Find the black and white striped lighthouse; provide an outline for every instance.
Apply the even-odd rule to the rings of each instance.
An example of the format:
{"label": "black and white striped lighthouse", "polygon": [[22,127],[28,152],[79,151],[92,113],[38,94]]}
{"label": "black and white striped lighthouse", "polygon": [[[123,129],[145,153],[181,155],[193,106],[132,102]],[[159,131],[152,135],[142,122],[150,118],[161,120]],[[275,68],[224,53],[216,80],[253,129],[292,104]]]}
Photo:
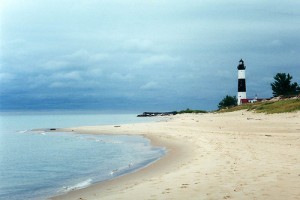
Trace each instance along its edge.
{"label": "black and white striped lighthouse", "polygon": [[246,99],[247,98],[246,95],[246,81],[245,72],[246,66],[244,65],[244,61],[241,59],[239,62],[239,64],[237,68],[238,70],[238,99],[237,97],[238,101],[239,102],[237,102],[239,106],[242,102],[242,99]]}

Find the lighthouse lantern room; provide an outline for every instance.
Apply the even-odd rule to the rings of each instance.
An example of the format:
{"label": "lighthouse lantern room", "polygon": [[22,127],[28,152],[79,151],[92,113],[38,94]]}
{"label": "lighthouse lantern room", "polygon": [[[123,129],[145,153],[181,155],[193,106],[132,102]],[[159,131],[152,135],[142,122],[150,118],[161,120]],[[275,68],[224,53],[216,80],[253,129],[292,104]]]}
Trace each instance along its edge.
{"label": "lighthouse lantern room", "polygon": [[246,81],[245,72],[246,66],[244,65],[244,61],[241,59],[239,62],[239,64],[237,68],[238,70],[238,99],[237,97],[238,101],[237,103],[238,105],[242,104],[243,100],[247,99],[246,92]]}

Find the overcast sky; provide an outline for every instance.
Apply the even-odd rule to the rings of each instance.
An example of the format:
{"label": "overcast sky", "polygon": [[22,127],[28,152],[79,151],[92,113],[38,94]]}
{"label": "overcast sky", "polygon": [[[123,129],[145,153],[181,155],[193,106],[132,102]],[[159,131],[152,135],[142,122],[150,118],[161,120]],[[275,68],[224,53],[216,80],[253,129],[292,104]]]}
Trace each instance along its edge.
{"label": "overcast sky", "polygon": [[275,74],[279,72],[291,73],[295,82],[300,83],[300,1],[290,0],[253,0],[249,1],[233,0],[188,0],[184,1],[174,0],[56,0],[0,0],[1,13],[0,82],[0,106],[1,110],[12,109],[80,109],[146,111],[177,110],[188,108],[210,110],[215,109],[224,95],[237,95],[237,67],[239,59],[244,58],[246,67],[247,97],[269,97],[273,95],[270,85]]}

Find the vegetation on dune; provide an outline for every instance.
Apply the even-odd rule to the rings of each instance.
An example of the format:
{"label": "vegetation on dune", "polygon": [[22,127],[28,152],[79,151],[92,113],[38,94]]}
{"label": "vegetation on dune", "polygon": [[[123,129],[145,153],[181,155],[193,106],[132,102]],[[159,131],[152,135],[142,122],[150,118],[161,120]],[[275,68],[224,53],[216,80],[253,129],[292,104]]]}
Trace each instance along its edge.
{"label": "vegetation on dune", "polygon": [[231,112],[241,110],[245,110],[252,111],[260,113],[265,113],[269,114],[278,113],[292,112],[299,111],[300,109],[300,99],[283,99],[285,100],[276,101],[272,101],[260,102],[245,104],[227,109],[220,110],[219,112]]}
{"label": "vegetation on dune", "polygon": [[[253,112],[270,114],[281,113],[293,112],[300,111],[300,99],[298,98],[291,98],[289,99],[284,99],[276,101],[268,100],[270,101],[252,103],[244,104],[238,106],[228,107],[225,109],[221,109],[216,112],[222,113],[225,112],[232,112],[242,110],[253,111]],[[201,113],[208,113],[208,111],[202,110],[194,110],[187,108],[189,109],[178,111],[177,114],[192,113],[196,114]]]}
{"label": "vegetation on dune", "polygon": [[177,112],[178,114],[191,113],[197,113],[195,114],[200,113],[207,113],[207,111],[203,110],[192,110],[188,108],[186,110],[182,110]]}

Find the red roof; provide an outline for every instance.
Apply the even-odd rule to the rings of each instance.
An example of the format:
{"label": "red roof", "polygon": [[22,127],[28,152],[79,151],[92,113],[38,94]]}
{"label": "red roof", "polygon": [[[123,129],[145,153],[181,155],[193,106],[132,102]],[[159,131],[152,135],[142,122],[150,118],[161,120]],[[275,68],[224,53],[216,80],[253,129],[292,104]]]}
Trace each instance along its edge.
{"label": "red roof", "polygon": [[247,99],[241,99],[241,103],[249,103],[249,100]]}

